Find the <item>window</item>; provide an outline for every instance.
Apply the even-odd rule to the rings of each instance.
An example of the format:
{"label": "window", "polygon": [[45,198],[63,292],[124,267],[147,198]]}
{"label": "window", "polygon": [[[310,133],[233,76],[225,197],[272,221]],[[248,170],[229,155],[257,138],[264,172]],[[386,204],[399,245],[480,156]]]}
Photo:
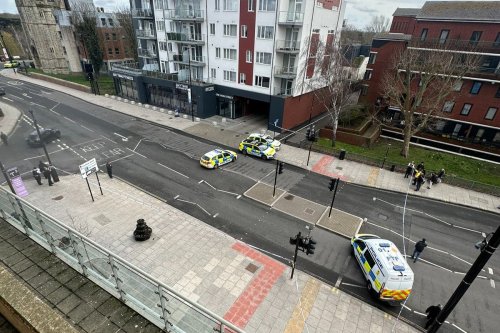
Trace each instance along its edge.
{"label": "window", "polygon": [[247,38],[248,34],[247,27],[247,25],[242,25],[241,28],[241,37],[243,38]]}
{"label": "window", "polygon": [[215,23],[210,23],[210,33],[211,35],[215,35]]}
{"label": "window", "polygon": [[259,11],[275,11],[276,7],[276,0],[260,0],[258,1],[259,5]]}
{"label": "window", "polygon": [[274,27],[272,26],[258,26],[257,38],[268,39],[273,39],[274,31]]}
{"label": "window", "polygon": [[478,94],[481,88],[482,84],[481,82],[475,81],[472,86],[470,92],[471,94],[476,95]]}
{"label": "window", "polygon": [[221,51],[220,47],[216,47],[215,52],[216,50],[216,58],[221,58]]}
{"label": "window", "polygon": [[448,36],[450,31],[448,30],[441,30],[440,38],[439,39],[439,43],[442,44],[446,43]]}
{"label": "window", "polygon": [[60,31],[58,31],[59,37],[61,39],[63,39],[62,34],[62,32]]}
{"label": "window", "polygon": [[477,45],[479,41],[482,34],[482,32],[480,31],[473,31],[473,32],[470,39],[470,44],[475,46],[476,45]]}
{"label": "window", "polygon": [[113,40],[117,40],[117,36],[116,33],[112,33],[112,38]]}
{"label": "window", "polygon": [[459,80],[460,81],[456,81],[453,85],[453,91],[459,92],[459,90],[460,92],[463,84],[463,81]]}
{"label": "window", "polygon": [[165,29],[165,21],[156,21],[156,26],[158,31],[164,31]]}
{"label": "window", "polygon": [[248,0],[248,11],[254,11],[254,1],[256,0]]}
{"label": "window", "polygon": [[270,79],[269,77],[259,76],[255,76],[255,86],[266,87],[264,88],[269,88],[270,83]]}
{"label": "window", "polygon": [[375,262],[372,256],[369,251],[368,249],[366,252],[365,250],[364,256],[367,262],[371,269],[372,268],[375,266]]}
{"label": "window", "polygon": [[50,52],[53,53],[54,53],[54,48],[52,47],[50,47]]}
{"label": "window", "polygon": [[172,52],[173,51],[172,44],[173,43],[168,43],[167,45],[168,51]]}
{"label": "window", "polygon": [[223,58],[229,60],[236,60],[237,58],[237,50],[235,49],[223,48],[224,56]]}
{"label": "window", "polygon": [[252,61],[252,52],[251,50],[247,50],[246,53],[246,61],[247,63],[251,63]]}
{"label": "window", "polygon": [[102,26],[106,26],[106,19],[105,18],[101,18],[101,24]]}
{"label": "window", "polygon": [[470,111],[472,107],[472,105],[467,103],[466,102],[463,106],[462,111],[461,109],[460,115],[465,115],[465,116],[469,115]]}
{"label": "window", "polygon": [[426,28],[422,29],[422,30],[420,38],[421,41],[425,41],[427,37],[428,31],[428,30],[429,29]]}
{"label": "window", "polygon": [[105,33],[105,38],[106,40],[110,40],[110,38],[109,33]]}
{"label": "window", "polygon": [[495,40],[493,44],[494,47],[499,47],[500,45],[500,31],[499,34],[498,32]]}
{"label": "window", "polygon": [[272,55],[271,53],[263,52],[256,52],[256,54],[255,63],[269,65],[271,65]]}
{"label": "window", "polygon": [[497,110],[497,108],[495,107],[490,107],[487,112],[485,118],[487,120],[493,120],[496,114]]}
{"label": "window", "polygon": [[223,10],[228,11],[236,11],[237,9],[237,0],[222,0],[223,2]]}
{"label": "window", "polygon": [[114,26],[114,22],[112,18],[110,18],[108,19],[109,23],[109,26],[113,27]]}
{"label": "window", "polygon": [[112,48],[108,48],[108,55],[112,55],[113,53],[113,52]]}
{"label": "window", "polygon": [[234,71],[230,71],[224,70],[224,79],[225,81],[229,81],[236,82],[236,72]]}
{"label": "window", "polygon": [[244,73],[240,73],[240,83],[245,83],[246,81],[246,74]]}
{"label": "window", "polygon": [[369,85],[362,85],[361,88],[361,93],[364,97],[365,96],[369,93],[368,92]]}
{"label": "window", "polygon": [[495,95],[495,98],[500,98],[500,88],[499,86]]}
{"label": "window", "polygon": [[228,36],[235,37],[237,36],[237,25],[231,24],[224,24],[224,36]]}
{"label": "window", "polygon": [[63,48],[63,52],[66,56],[67,52],[65,46],[61,47]]}
{"label": "window", "polygon": [[220,0],[215,0],[215,10],[218,11],[220,10]]}
{"label": "window", "polygon": [[120,54],[120,52],[119,48],[115,48],[115,54],[118,55]]}
{"label": "window", "polygon": [[446,101],[444,104],[442,111],[444,112],[448,112],[448,113],[452,112],[453,108],[455,103],[452,101]]}
{"label": "window", "polygon": [[[362,252],[366,247],[366,246],[365,242],[364,242],[360,240],[356,240],[354,243],[359,247]],[[355,245],[354,247],[356,247]]]}
{"label": "window", "polygon": [[364,78],[362,79],[366,80],[370,80],[372,75],[372,70],[367,69],[364,74]]}
{"label": "window", "polygon": [[377,54],[376,52],[370,52],[368,63],[370,64],[374,64],[376,60]]}
{"label": "window", "polygon": [[159,46],[160,50],[165,51],[169,50],[168,49],[167,42],[159,42]]}
{"label": "window", "polygon": [[216,68],[211,68],[211,78],[215,79],[216,77]]}

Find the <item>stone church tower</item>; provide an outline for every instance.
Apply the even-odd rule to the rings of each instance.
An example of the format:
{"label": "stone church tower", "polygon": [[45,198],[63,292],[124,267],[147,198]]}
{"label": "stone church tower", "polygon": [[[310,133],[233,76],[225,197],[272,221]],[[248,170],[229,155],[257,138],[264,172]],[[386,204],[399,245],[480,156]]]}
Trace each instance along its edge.
{"label": "stone church tower", "polygon": [[36,66],[48,72],[55,73],[81,72],[82,68],[79,58],[71,21],[69,4],[67,0],[16,0],[16,5],[33,55]]}

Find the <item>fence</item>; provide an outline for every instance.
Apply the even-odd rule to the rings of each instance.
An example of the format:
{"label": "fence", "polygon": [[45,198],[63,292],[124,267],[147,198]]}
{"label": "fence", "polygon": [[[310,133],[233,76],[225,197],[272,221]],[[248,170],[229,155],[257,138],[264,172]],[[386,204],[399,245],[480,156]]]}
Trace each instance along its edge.
{"label": "fence", "polygon": [[16,196],[8,192],[4,188],[0,188],[0,211],[2,218],[73,268],[122,301],[138,313],[159,327],[169,332],[183,333],[188,332],[225,332],[244,333],[243,331],[205,308],[191,301],[155,279],[146,273],[115,255],[78,232],[68,227]]}

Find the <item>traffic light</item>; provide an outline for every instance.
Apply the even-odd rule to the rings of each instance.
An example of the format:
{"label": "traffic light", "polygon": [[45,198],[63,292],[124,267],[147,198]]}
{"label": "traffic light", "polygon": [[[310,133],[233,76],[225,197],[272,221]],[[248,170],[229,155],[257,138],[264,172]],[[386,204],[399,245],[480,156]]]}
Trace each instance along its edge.
{"label": "traffic light", "polygon": [[278,169],[278,174],[282,174],[284,170],[284,167],[285,163],[283,162],[279,162]]}
{"label": "traffic light", "polygon": [[289,241],[291,245],[296,245],[297,243],[297,236],[293,236],[295,237],[290,237],[290,240]]}
{"label": "traffic light", "polygon": [[329,190],[332,191],[333,191],[335,187],[335,183],[336,181],[335,179],[331,179],[329,185]]}
{"label": "traffic light", "polygon": [[310,137],[310,141],[315,141],[316,137],[316,135],[315,126],[313,125],[311,130]]}
{"label": "traffic light", "polygon": [[312,239],[313,238],[309,238],[305,241],[307,242],[305,245],[305,251],[306,255],[313,254],[314,254],[317,242]]}
{"label": "traffic light", "polygon": [[310,140],[311,136],[311,128],[309,127],[306,132],[306,139],[309,140]]}

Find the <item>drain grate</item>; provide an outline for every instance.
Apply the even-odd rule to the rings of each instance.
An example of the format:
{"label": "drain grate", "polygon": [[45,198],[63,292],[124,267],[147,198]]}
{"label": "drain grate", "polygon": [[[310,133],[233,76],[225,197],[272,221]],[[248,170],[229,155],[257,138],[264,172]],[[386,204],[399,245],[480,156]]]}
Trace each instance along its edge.
{"label": "drain grate", "polygon": [[55,197],[51,199],[57,201],[58,201],[64,198],[63,197],[62,195],[58,196]]}
{"label": "drain grate", "polygon": [[289,194],[285,196],[284,199],[287,200],[293,200],[294,199],[294,195]]}
{"label": "drain grate", "polygon": [[259,267],[257,265],[250,263],[245,269],[252,273],[255,273],[257,271]]}

